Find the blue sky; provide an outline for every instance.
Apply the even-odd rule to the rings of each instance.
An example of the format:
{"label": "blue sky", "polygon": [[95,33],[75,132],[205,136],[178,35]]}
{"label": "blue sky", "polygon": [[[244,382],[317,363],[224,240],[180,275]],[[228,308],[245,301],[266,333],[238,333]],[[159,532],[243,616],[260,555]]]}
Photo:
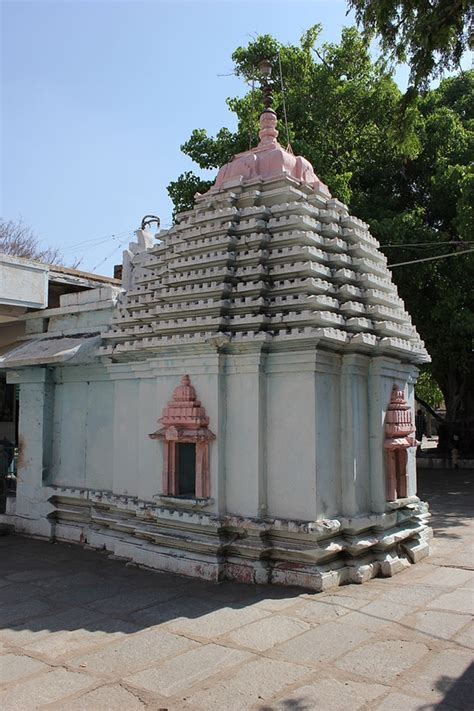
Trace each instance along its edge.
{"label": "blue sky", "polygon": [[[247,44],[252,35],[270,33],[282,42],[297,42],[303,31],[316,22],[324,23],[324,41],[339,41],[342,26],[353,24],[352,16],[346,17],[346,0],[313,0],[309,2],[269,0],[233,2],[112,0],[2,1],[2,102],[1,217],[25,221],[46,244],[61,247],[67,264],[81,257],[80,268],[110,275],[131,230],[138,228],[142,216],[149,213],[160,215],[164,227],[171,221],[171,205],[165,186],[193,164],[179,149],[195,127],[205,127],[211,134],[224,125],[235,128],[235,120],[225,104],[226,97],[244,93],[246,87],[235,76],[217,76],[232,72],[231,54],[237,46]],[[402,86],[406,81],[406,69],[397,74]]]}

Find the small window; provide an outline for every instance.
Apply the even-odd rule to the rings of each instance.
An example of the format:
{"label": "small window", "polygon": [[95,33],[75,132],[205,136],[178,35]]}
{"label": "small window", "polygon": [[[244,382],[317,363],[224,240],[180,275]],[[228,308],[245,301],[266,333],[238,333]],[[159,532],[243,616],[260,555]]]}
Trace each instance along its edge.
{"label": "small window", "polygon": [[177,448],[178,486],[178,495],[183,496],[195,496],[196,476],[196,447],[195,443],[178,443]]}

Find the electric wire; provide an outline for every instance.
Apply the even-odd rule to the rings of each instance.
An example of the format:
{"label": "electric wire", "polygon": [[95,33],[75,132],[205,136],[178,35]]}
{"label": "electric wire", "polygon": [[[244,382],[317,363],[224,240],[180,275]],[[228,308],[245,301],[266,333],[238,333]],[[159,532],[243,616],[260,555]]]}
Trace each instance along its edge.
{"label": "electric wire", "polygon": [[114,249],[110,254],[105,257],[96,264],[91,271],[95,272],[97,268],[109,260],[129,239],[132,231],[128,233],[126,238],[121,241]]}
{"label": "electric wire", "polygon": [[282,103],[286,133],[287,143],[287,148],[292,154],[292,150],[289,137],[289,133],[287,116],[285,95],[285,91],[283,79],[281,59],[281,49],[278,54],[279,68],[281,88],[282,98]]}
{"label": "electric wire", "polygon": [[394,247],[404,249],[402,248],[423,247],[443,247],[451,245],[467,245],[474,244],[474,241],[457,240],[459,241],[451,240],[453,241],[439,242],[433,242],[411,243],[406,244],[402,243],[392,244],[382,244],[380,248],[389,248]]}
{"label": "electric wire", "polygon": [[394,267],[403,266],[429,261],[443,259],[454,256],[458,256],[474,252],[474,248],[471,249],[453,252],[447,254],[421,258],[417,259],[388,265],[388,268],[393,269]]}
{"label": "electric wire", "polygon": [[253,127],[255,112],[255,92],[254,94],[255,87],[255,78],[253,75],[251,86],[251,114],[249,130],[249,151],[252,147],[253,141]]}
{"label": "electric wire", "polygon": [[119,232],[115,232],[110,234],[99,237],[82,240],[75,244],[66,246],[60,251],[64,252],[68,252],[73,251],[80,248],[88,246],[93,246],[99,244],[104,243],[110,240],[117,239],[134,231],[133,228]]}

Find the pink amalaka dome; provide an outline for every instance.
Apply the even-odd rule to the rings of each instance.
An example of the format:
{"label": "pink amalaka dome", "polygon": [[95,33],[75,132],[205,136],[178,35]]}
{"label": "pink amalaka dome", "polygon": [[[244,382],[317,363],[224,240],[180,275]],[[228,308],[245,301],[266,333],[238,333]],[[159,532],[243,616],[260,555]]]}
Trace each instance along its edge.
{"label": "pink amalaka dome", "polygon": [[226,188],[229,183],[235,184],[237,178],[243,183],[247,183],[261,180],[265,181],[283,176],[288,176],[331,198],[330,193],[326,185],[320,181],[309,161],[301,156],[295,156],[289,151],[283,148],[277,140],[278,134],[276,127],[277,123],[277,116],[272,109],[266,108],[260,117],[260,129],[259,133],[260,141],[257,147],[234,156],[233,160],[222,167],[219,171],[215,182],[207,194],[216,193]]}

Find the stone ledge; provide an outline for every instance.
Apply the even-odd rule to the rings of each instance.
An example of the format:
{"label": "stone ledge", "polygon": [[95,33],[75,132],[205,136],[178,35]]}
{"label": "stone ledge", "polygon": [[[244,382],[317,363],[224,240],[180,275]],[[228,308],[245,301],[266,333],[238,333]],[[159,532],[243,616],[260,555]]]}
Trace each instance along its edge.
{"label": "stone ledge", "polygon": [[215,502],[213,498],[207,498],[185,497],[165,495],[157,495],[152,498],[157,501],[161,502],[167,506],[174,508],[197,509],[201,509],[211,505]]}

